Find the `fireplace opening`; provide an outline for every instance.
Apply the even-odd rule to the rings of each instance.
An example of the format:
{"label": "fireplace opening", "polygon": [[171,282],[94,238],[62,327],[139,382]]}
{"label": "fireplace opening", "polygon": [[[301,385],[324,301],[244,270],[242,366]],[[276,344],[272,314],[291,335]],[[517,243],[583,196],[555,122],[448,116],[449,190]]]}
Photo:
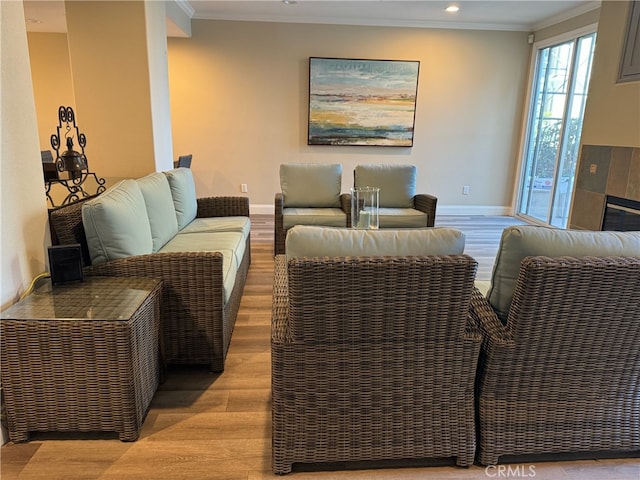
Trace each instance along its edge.
{"label": "fireplace opening", "polygon": [[602,230],[626,231],[640,231],[640,202],[628,199],[607,195],[606,200],[605,211],[602,226]]}

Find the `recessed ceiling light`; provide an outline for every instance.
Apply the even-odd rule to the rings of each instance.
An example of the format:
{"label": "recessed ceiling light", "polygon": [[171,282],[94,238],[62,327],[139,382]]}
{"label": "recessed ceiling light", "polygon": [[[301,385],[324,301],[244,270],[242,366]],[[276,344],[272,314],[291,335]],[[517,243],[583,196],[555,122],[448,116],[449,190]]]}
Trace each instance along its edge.
{"label": "recessed ceiling light", "polygon": [[282,0],[282,3],[286,5],[293,5],[297,3],[297,1],[295,0]]}
{"label": "recessed ceiling light", "polygon": [[33,24],[39,24],[43,23],[43,21],[39,19],[35,18],[29,18],[25,21],[28,23]]}
{"label": "recessed ceiling light", "polygon": [[446,12],[451,13],[455,13],[459,11],[459,7],[456,5],[451,5],[445,8],[445,10]]}

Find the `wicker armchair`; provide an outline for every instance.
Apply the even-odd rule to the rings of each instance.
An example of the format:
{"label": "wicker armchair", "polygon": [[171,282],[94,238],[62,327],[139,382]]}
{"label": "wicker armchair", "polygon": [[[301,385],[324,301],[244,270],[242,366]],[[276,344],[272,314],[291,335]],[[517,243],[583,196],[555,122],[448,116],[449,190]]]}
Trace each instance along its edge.
{"label": "wicker armchair", "polygon": [[[82,219],[82,205],[85,199],[70,205],[50,210],[49,217],[53,243],[62,245],[79,243],[82,249],[86,275],[146,277],[162,279],[161,314],[164,333],[164,356],[167,363],[184,364],[209,364],[213,370],[222,372],[251,259],[250,248],[250,236],[247,237],[245,254],[237,273],[231,297],[224,303],[223,282],[223,255],[218,252],[158,253],[134,256],[110,261],[96,265],[90,265],[89,257]],[[249,216],[249,200],[245,197],[210,197],[197,199],[198,208],[197,217]]]}
{"label": "wicker armchair", "polygon": [[380,188],[379,211],[379,220],[380,228],[410,228],[433,227],[435,223],[437,201],[437,197],[424,193],[416,194],[417,168],[413,165],[384,165],[373,164],[369,165],[357,165],[354,170],[354,187],[363,187],[368,186]]}
{"label": "wicker armchair", "polygon": [[473,464],[475,448],[474,381],[481,340],[478,332],[469,321],[468,311],[476,268],[476,261],[466,255],[407,257],[353,257],[293,258],[288,261],[283,254],[275,258],[272,336],[273,470],[277,475],[290,472],[294,463],[347,462],[455,457],[460,467]]}
{"label": "wicker armchair", "polygon": [[350,212],[351,198],[349,194],[341,194],[342,166],[337,164],[290,163],[280,165],[279,171],[281,191],[275,194],[274,205],[274,255],[284,253],[286,236],[288,229],[295,225],[316,225],[342,227],[350,226]]}
{"label": "wicker armchair", "polygon": [[550,453],[640,450],[640,257],[535,257],[528,257],[522,262],[506,324],[502,323],[488,302],[478,293],[472,299],[472,313],[483,333],[483,350],[478,374],[479,462],[485,465],[495,465],[501,455],[520,455]]}

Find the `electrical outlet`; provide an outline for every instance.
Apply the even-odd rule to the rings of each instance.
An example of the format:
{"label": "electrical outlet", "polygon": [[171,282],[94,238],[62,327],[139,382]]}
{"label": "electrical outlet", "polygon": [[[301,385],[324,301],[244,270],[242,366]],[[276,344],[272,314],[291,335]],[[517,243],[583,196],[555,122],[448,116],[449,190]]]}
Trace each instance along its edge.
{"label": "electrical outlet", "polygon": [[247,193],[248,191],[248,185],[246,184],[241,184],[241,192],[243,193]]}
{"label": "electrical outlet", "polygon": [[464,195],[468,195],[470,191],[470,186],[466,185],[464,187],[463,185],[462,194]]}

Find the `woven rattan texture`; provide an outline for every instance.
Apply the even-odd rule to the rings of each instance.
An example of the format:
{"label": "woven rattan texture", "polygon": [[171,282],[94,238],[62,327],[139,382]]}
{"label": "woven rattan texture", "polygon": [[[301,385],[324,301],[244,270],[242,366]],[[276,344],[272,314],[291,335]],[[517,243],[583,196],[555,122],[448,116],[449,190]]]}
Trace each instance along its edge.
{"label": "woven rattan texture", "polygon": [[414,208],[418,210],[427,214],[427,227],[433,227],[435,223],[437,202],[437,198],[435,196],[427,194],[417,194],[414,198]]}
{"label": "woven rattan texture", "polygon": [[248,197],[212,197],[198,198],[197,201],[198,207],[196,216],[200,218],[205,217],[239,216],[249,216],[249,201]]}
{"label": "woven rattan texture", "polygon": [[[149,405],[158,385],[161,370],[159,349],[160,331],[159,310],[160,282],[149,279],[115,279],[89,278],[86,283],[75,286],[77,295],[73,298],[65,293],[59,300],[72,301],[76,304],[62,310],[63,317],[44,320],[23,318],[9,310],[0,321],[1,333],[2,382],[10,440],[16,442],[26,441],[31,431],[113,431],[118,433],[120,440],[136,440]],[[131,289],[143,295],[130,317],[90,319],[90,316],[65,318],[70,309],[91,313],[92,307],[104,313],[101,302],[105,301],[111,306],[120,291],[125,301],[132,296],[126,294]]]}
{"label": "woven rattan texture", "polygon": [[277,256],[275,266],[272,341],[273,470],[277,474],[289,473],[294,463],[306,463],[456,457],[460,466],[472,465],[475,450],[474,381],[481,340],[468,315],[476,262],[467,255],[445,257],[293,259],[287,266],[284,256]]}
{"label": "woven rattan texture", "polygon": [[81,245],[82,258],[84,266],[91,264],[90,256],[86,239],[84,227],[82,221],[82,205],[88,200],[94,197],[89,197],[65,206],[49,210],[49,218],[52,240],[53,245],[67,245],[77,243]]}
{"label": "woven rattan texture", "polygon": [[[166,359],[169,364],[210,364],[212,371],[222,371],[248,271],[251,259],[250,236],[247,236],[244,258],[237,272],[234,288],[229,301],[224,304],[222,253],[216,252],[159,253],[135,256],[116,260],[85,268],[85,275],[136,277],[147,277],[161,279],[163,283],[161,311]],[[61,243],[86,243],[82,226],[81,205],[74,204],[51,213],[52,224]],[[210,197],[198,199],[198,217],[215,216],[249,216],[249,203],[247,197]]]}
{"label": "woven rattan texture", "polygon": [[496,464],[500,455],[640,449],[640,257],[569,258],[530,257],[523,262],[507,324],[503,326],[482,296],[473,297],[472,310],[483,331],[484,343],[481,366],[478,373],[479,443],[479,461],[486,465]]}

